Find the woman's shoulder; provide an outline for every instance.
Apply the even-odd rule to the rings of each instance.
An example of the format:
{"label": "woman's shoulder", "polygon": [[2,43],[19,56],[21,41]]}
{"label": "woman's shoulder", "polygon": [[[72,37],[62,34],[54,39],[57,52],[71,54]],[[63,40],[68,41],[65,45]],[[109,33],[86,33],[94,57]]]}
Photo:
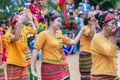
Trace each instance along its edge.
{"label": "woman's shoulder", "polygon": [[7,36],[11,35],[10,31],[11,33],[11,27],[9,27],[6,31],[5,36]]}
{"label": "woman's shoulder", "polygon": [[96,35],[95,33],[93,38],[98,39],[100,39],[98,38],[102,39],[102,35],[100,33],[96,33]]}
{"label": "woman's shoulder", "polygon": [[48,34],[47,30],[43,30],[45,31],[42,31],[38,34],[41,35],[47,35]]}

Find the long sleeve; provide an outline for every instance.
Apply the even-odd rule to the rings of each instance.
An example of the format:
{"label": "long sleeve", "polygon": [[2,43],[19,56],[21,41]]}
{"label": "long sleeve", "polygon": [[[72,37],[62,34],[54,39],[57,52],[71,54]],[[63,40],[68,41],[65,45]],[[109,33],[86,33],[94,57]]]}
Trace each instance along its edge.
{"label": "long sleeve", "polygon": [[91,42],[91,48],[90,46],[91,50],[91,53],[95,55],[99,55],[97,54],[102,55],[109,57],[116,57],[117,53],[116,55],[117,51],[117,46],[103,37],[102,35],[96,34],[93,38]]}

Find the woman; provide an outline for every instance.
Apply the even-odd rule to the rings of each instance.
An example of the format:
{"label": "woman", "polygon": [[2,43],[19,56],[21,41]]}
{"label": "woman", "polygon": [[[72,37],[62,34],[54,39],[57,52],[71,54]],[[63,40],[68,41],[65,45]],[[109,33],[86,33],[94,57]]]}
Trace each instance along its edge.
{"label": "woman", "polygon": [[101,14],[103,12],[100,10],[100,6],[98,5],[96,5],[96,11],[95,9],[96,14]]}
{"label": "woman", "polygon": [[111,13],[107,13],[102,16],[102,20],[100,21],[99,22],[102,29],[103,30],[99,33],[94,35],[93,40],[92,38],[90,49],[91,47],[92,61],[91,76],[91,80],[114,80],[115,78],[116,76],[117,78],[117,68],[116,61],[117,53],[117,49],[118,47],[116,45],[116,34],[120,29],[120,27],[116,27],[115,24],[115,18]]}
{"label": "woman", "polygon": [[14,16],[14,17],[11,22],[12,26],[7,30],[5,37],[7,52],[8,53],[7,56],[7,62],[6,60],[7,66],[7,76],[8,80],[27,80],[31,79],[29,77],[28,65],[29,60],[30,59],[26,58],[26,53],[30,52],[28,51],[27,40],[27,36],[30,32],[31,31],[32,31],[32,33],[36,33],[35,29],[33,32],[32,30],[33,30],[31,27],[31,29],[27,27],[24,26],[24,24],[27,20],[27,18],[26,14],[22,13],[21,13],[18,15]]}
{"label": "woman", "polygon": [[6,62],[5,64],[6,58],[6,49],[4,37],[6,26],[4,22],[1,22],[0,25],[0,79],[4,80],[5,78],[6,80]]}
{"label": "woman", "polygon": [[79,62],[79,67],[81,76],[81,80],[90,80],[90,72],[92,62],[91,64],[91,58],[90,45],[93,35],[94,37],[95,32],[95,28],[96,20],[94,16],[90,16],[90,15],[84,19],[85,29],[80,39],[80,47]]}
{"label": "woman", "polygon": [[2,40],[2,34],[3,34],[1,30],[0,33],[0,79],[4,79],[3,80],[5,79],[4,70],[2,58],[3,54],[3,53]]}
{"label": "woman", "polygon": [[2,52],[2,39],[1,36],[2,38],[1,34],[2,36],[2,31],[0,31],[0,55]]}
{"label": "woman", "polygon": [[78,23],[78,32],[79,32],[81,28],[80,24],[82,23],[80,22],[84,22],[84,14],[81,10],[78,14],[77,25]]}
{"label": "woman", "polygon": [[[68,65],[66,61],[65,60],[65,56],[62,55],[64,55],[62,49],[63,43],[67,45],[74,45],[78,43],[76,42],[78,42],[81,35],[83,31],[84,28],[81,24],[82,28],[81,30],[78,34],[76,38],[72,40],[69,38],[63,35],[59,32],[58,32],[60,28],[62,20],[58,13],[57,12],[51,13],[51,11],[48,15],[47,20],[48,18],[48,30],[42,31],[38,36],[36,40],[33,52],[31,67],[33,75],[37,76],[39,77],[40,80],[42,79],[43,80],[70,80]],[[40,49],[42,52],[42,60],[40,70],[41,75],[38,76],[37,74],[35,71],[36,60],[37,58],[37,54]]]}

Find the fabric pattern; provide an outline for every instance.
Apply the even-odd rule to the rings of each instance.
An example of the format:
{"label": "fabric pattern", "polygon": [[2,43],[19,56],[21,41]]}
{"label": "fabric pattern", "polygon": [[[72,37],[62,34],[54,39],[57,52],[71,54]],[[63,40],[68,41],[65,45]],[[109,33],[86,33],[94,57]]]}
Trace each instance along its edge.
{"label": "fabric pattern", "polygon": [[114,76],[102,75],[92,75],[91,78],[91,80],[115,80],[116,77]]}
{"label": "fabric pattern", "polygon": [[30,80],[29,76],[28,67],[21,67],[13,65],[7,65],[7,72],[8,80]]}
{"label": "fabric pattern", "polygon": [[80,39],[80,51],[81,51],[89,52],[90,54],[90,45],[92,38],[88,36],[90,31],[90,27],[86,26],[85,27],[84,31]]}
{"label": "fabric pattern", "polygon": [[5,80],[4,69],[4,68],[2,60],[2,55],[0,53],[0,80]]}
{"label": "fabric pattern", "polygon": [[92,57],[92,63],[91,74],[94,75],[102,75],[100,74],[105,75],[117,76],[117,64],[116,66],[117,62],[117,58],[116,60],[117,56],[117,51],[118,47],[110,41],[105,38],[101,33],[97,33],[99,34],[95,34],[91,42],[91,47],[90,45],[91,51],[91,55],[92,53],[91,59]]}
{"label": "fabric pattern", "polygon": [[63,43],[66,44],[70,44],[70,40],[72,39],[65,37],[67,36],[64,36],[59,32],[56,33],[56,35],[52,35],[52,33],[51,33],[47,30],[43,31],[38,35],[38,36],[35,43],[34,48],[38,49],[39,51],[41,48],[42,52],[42,62],[54,64],[64,64],[67,62],[63,61],[62,57],[63,51],[62,49]]}
{"label": "fabric pattern", "polygon": [[41,70],[42,78],[42,80],[70,80],[69,69],[68,68],[68,64],[63,65],[59,65],[44,63],[42,63],[42,69],[41,67],[42,72]]}
{"label": "fabric pattern", "polygon": [[90,72],[92,63],[91,58],[91,54],[87,52],[80,52],[79,59],[79,67],[81,76],[81,80],[90,80]]}

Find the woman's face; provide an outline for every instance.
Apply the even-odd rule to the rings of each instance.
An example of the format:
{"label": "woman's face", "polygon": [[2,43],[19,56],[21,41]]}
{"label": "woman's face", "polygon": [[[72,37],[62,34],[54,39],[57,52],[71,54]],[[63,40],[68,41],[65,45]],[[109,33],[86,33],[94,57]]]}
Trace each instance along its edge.
{"label": "woman's face", "polygon": [[91,8],[91,10],[94,10],[95,9],[93,5]]}
{"label": "woman's face", "polygon": [[115,27],[115,20],[110,20],[112,21],[107,22],[105,29],[110,35],[112,33],[112,29],[113,31]]}
{"label": "woman's face", "polygon": [[1,25],[3,29],[7,29],[7,28],[6,24],[3,24]]}
{"label": "woman's face", "polygon": [[55,30],[59,30],[62,25],[61,21],[62,23],[62,21],[61,17],[59,17],[54,20],[52,25]]}
{"label": "woman's face", "polygon": [[98,6],[97,4],[96,9],[99,10],[99,5]]}

